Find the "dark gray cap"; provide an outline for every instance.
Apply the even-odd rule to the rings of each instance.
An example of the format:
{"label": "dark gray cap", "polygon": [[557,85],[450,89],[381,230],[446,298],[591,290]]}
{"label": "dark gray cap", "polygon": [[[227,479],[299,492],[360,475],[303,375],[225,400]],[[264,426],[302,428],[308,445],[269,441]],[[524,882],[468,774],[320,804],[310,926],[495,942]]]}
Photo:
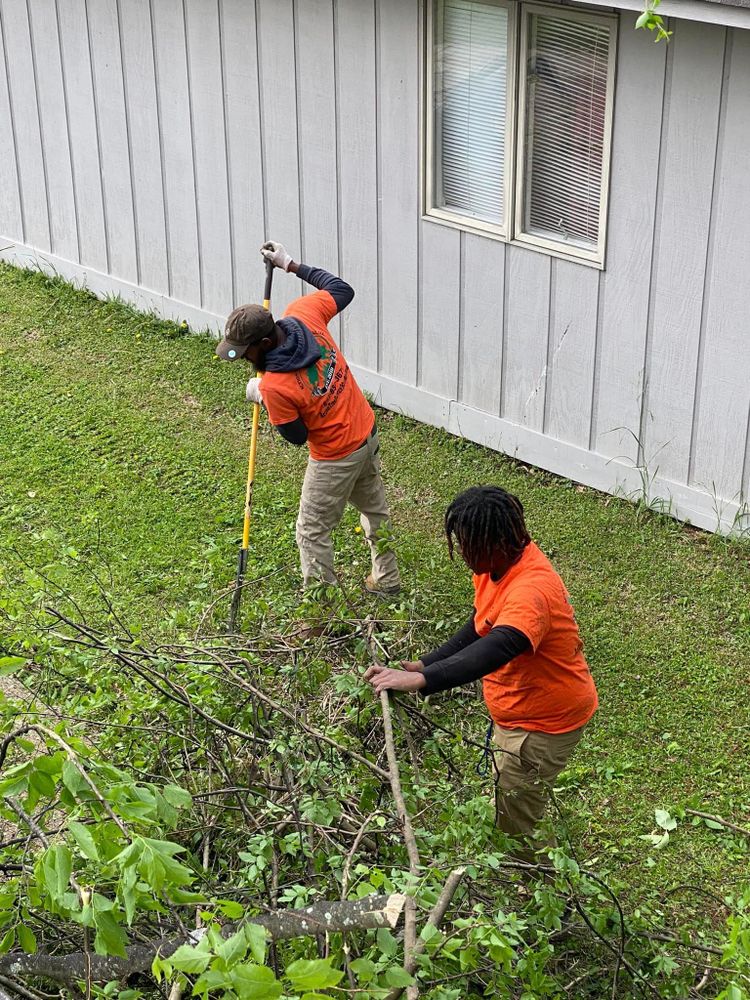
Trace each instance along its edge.
{"label": "dark gray cap", "polygon": [[249,347],[272,335],[275,325],[274,319],[270,311],[257,304],[248,304],[236,308],[227,318],[224,337],[217,345],[215,352],[222,359],[232,361],[236,360],[244,355]]}

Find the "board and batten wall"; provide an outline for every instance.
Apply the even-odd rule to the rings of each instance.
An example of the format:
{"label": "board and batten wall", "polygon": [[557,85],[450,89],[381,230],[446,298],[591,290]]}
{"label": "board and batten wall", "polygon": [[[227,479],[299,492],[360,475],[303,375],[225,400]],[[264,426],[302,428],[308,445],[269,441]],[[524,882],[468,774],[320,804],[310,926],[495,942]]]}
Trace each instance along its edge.
{"label": "board and batten wall", "polygon": [[[414,0],[0,0],[0,256],[19,265],[46,267],[101,294],[117,293],[141,307],[217,330],[235,304],[259,299],[263,274],[257,247],[267,236],[284,241],[294,256],[342,274],[358,292],[335,329],[360,381],[378,402],[585,484],[611,492],[661,501],[674,514],[713,531],[747,528],[750,461],[750,30],[679,19],[668,46],[632,30],[632,11],[622,15],[617,64],[606,263],[603,271],[423,220],[420,211],[420,117],[424,10]],[[278,313],[301,288],[295,278],[276,277],[273,306]]]}

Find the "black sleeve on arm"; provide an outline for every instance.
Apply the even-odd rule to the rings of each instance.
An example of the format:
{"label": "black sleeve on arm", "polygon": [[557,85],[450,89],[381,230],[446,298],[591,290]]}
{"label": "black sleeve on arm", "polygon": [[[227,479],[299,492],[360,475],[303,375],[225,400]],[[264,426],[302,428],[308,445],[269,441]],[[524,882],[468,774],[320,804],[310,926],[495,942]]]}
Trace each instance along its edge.
{"label": "black sleeve on arm", "polygon": [[491,630],[487,635],[447,658],[433,663],[424,669],[426,684],[419,692],[423,695],[428,695],[472,682],[496,670],[520,654],[531,649],[530,641],[521,631],[509,626],[501,626]]}
{"label": "black sleeve on arm", "polygon": [[306,444],[308,436],[308,431],[307,427],[301,418],[297,418],[284,424],[276,425],[276,428],[284,439],[294,445],[299,446]]}
{"label": "black sleeve on arm", "polygon": [[315,268],[305,264],[298,264],[296,272],[299,278],[312,285],[317,289],[327,291],[335,301],[339,313],[353,300],[354,290],[348,283],[321,268]]}
{"label": "black sleeve on arm", "polygon": [[438,648],[420,658],[423,664],[427,666],[437,661],[446,659],[480,638],[474,626],[474,618],[475,610],[473,609],[471,618],[463,625],[459,631]]}

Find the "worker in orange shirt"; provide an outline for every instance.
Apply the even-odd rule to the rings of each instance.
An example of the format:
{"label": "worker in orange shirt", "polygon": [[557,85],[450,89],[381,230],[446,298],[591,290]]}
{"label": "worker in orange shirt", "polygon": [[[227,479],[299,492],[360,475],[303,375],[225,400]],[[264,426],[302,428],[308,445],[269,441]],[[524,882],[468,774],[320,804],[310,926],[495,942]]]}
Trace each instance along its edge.
{"label": "worker in orange shirt", "polygon": [[395,554],[382,540],[381,526],[388,532],[389,512],[380,472],[379,443],[374,413],[356,382],[341,351],[328,330],[328,322],[351,302],[355,292],[346,282],[324,270],[293,261],[282,244],[273,241],[262,245],[261,254],[276,267],[294,274],[318,290],[293,301],[278,321],[263,306],[252,304],[238,307],[227,318],[224,336],[216,348],[216,355],[231,362],[243,356],[263,375],[249,379],[246,392],[247,401],[265,404],[271,422],[285,439],[298,447],[307,444],[309,453],[296,528],[304,584],[337,583],[331,533],[340,520],[348,501],[359,511],[362,528],[370,548],[372,569],[364,584],[369,592],[381,595],[397,594],[401,586]]}
{"label": "worker in orange shirt", "polygon": [[566,588],[549,561],[528,534],[520,501],[499,487],[482,486],[469,489],[454,499],[445,514],[445,529],[451,558],[455,545],[472,572],[475,597],[471,618],[449,641],[417,661],[403,661],[400,669],[372,665],[365,675],[378,693],[383,690],[418,691],[426,695],[483,679],[483,696],[494,724],[496,789],[496,823],[505,833],[521,841],[520,858],[534,861],[534,847],[552,846],[554,841],[532,843],[534,832],[545,811],[552,783],[566,764],[598,704],[596,688],[582,650],[582,642]]}

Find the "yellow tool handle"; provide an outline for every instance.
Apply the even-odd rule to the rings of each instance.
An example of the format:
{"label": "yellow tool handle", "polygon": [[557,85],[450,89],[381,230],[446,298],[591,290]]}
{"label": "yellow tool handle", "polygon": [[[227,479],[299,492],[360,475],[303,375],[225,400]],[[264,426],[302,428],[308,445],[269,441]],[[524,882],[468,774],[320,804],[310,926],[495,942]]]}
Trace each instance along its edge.
{"label": "yellow tool handle", "polygon": [[[253,485],[255,473],[257,446],[261,408],[259,403],[253,403],[253,409],[250,446],[248,464],[248,472],[246,488],[245,509],[243,527],[242,548],[247,549],[249,545]],[[269,265],[266,286],[268,293],[273,265]],[[263,308],[270,309],[270,296],[263,299]]]}

